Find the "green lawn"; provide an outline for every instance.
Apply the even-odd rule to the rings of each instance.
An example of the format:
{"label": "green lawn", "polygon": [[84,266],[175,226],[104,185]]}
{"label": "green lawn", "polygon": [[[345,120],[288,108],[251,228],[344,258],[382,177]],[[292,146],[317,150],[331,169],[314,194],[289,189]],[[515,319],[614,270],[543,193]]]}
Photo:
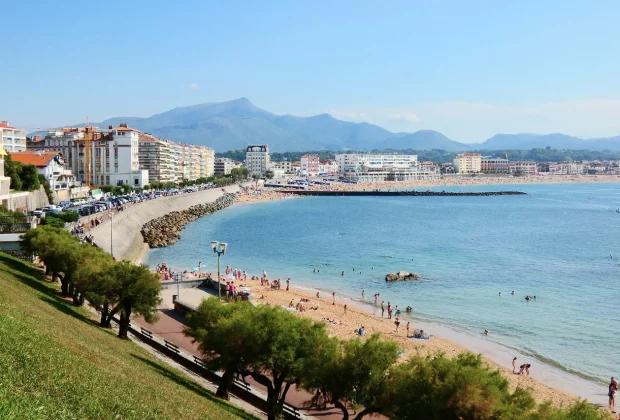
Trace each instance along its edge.
{"label": "green lawn", "polygon": [[59,298],[59,287],[44,280],[41,274],[29,265],[0,253],[0,418],[5,419],[231,419],[254,417],[217,399],[182,373],[167,367],[134,343],[118,339],[113,332],[100,329],[87,309],[75,307]]}

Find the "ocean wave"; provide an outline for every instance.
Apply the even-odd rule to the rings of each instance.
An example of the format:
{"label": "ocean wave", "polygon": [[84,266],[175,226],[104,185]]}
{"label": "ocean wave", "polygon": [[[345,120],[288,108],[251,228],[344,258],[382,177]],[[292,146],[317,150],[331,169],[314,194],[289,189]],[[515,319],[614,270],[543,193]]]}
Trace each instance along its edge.
{"label": "ocean wave", "polygon": [[516,349],[525,355],[529,356],[540,361],[545,364],[556,368],[565,372],[579,377],[586,380],[604,385],[608,384],[606,382],[601,380],[600,378],[575,369],[570,368],[565,366],[559,362],[551,358],[542,355],[531,349],[527,348],[521,349]]}

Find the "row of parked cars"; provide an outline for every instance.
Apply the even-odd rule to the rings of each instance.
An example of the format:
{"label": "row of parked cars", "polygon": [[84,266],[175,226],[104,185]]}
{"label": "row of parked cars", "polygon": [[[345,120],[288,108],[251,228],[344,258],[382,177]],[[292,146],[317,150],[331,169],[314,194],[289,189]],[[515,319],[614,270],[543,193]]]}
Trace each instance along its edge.
{"label": "row of parked cars", "polygon": [[115,207],[124,205],[130,203],[136,203],[161,197],[193,192],[206,189],[213,188],[213,184],[205,184],[198,186],[193,186],[182,189],[175,188],[158,191],[153,191],[145,193],[138,193],[116,196],[112,196],[102,197],[98,199],[93,197],[74,199],[70,201],[63,201],[56,205],[50,205],[34,210],[31,214],[40,218],[50,214],[57,214],[63,212],[75,212],[82,216],[87,216],[107,211]]}

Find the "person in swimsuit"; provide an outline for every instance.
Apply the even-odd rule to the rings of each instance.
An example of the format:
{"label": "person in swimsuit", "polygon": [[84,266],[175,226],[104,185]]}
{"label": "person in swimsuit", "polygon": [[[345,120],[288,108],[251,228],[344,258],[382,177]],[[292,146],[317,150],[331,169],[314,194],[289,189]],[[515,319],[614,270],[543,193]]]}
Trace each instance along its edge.
{"label": "person in swimsuit", "polygon": [[514,357],[512,361],[512,366],[513,374],[516,373],[516,363],[517,357]]}
{"label": "person in swimsuit", "polygon": [[609,406],[613,413],[614,412],[615,406],[615,393],[617,390],[617,383],[614,378],[615,377],[612,377],[608,388]]}

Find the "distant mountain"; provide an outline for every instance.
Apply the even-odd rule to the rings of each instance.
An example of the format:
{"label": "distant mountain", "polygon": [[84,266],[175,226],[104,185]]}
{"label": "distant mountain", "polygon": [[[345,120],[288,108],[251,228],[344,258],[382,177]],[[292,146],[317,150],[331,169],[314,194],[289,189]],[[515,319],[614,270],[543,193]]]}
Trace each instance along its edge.
{"label": "distant mountain", "polygon": [[176,108],[147,118],[133,118],[117,117],[93,124],[103,128],[109,125],[117,126],[121,122],[126,122],[132,127],[159,137],[176,141],[207,145],[218,151],[244,148],[250,144],[268,144],[271,151],[296,151],[329,149],[333,150],[352,149],[369,150],[378,142],[394,134],[378,126],[365,123],[355,123],[338,120],[327,114],[308,117],[299,117],[288,115],[280,116],[258,108],[245,98],[217,103],[207,103],[193,106]]}
{"label": "distant mountain", "polygon": [[402,133],[396,134],[389,138],[377,144],[374,148],[381,149],[403,149],[424,150],[439,149],[452,152],[469,150],[472,146],[451,140],[441,133],[433,130],[421,130],[414,133]]}
{"label": "distant mountain", "polygon": [[544,135],[534,134],[498,134],[478,145],[470,145],[474,148],[479,149],[496,150],[544,148],[549,147],[553,149],[580,149],[603,150],[611,150],[616,151],[620,150],[620,136],[609,138],[591,139],[587,140],[562,134],[557,133]]}
{"label": "distant mountain", "polygon": [[185,107],[179,107],[147,118],[127,117],[117,117],[93,124],[105,129],[110,125],[115,127],[125,121],[129,126],[165,139],[209,146],[220,152],[235,149],[242,149],[251,144],[268,144],[272,151],[347,150],[400,149],[426,150],[439,149],[453,152],[482,149],[495,150],[545,148],[567,149],[620,150],[620,137],[586,140],[561,134],[538,135],[534,134],[498,134],[480,144],[464,144],[453,141],[437,131],[423,130],[412,133],[393,133],[374,124],[341,121],[328,114],[324,114],[308,117],[300,117],[289,115],[277,115],[256,107],[246,98],[240,98],[231,101],[208,103]]}

